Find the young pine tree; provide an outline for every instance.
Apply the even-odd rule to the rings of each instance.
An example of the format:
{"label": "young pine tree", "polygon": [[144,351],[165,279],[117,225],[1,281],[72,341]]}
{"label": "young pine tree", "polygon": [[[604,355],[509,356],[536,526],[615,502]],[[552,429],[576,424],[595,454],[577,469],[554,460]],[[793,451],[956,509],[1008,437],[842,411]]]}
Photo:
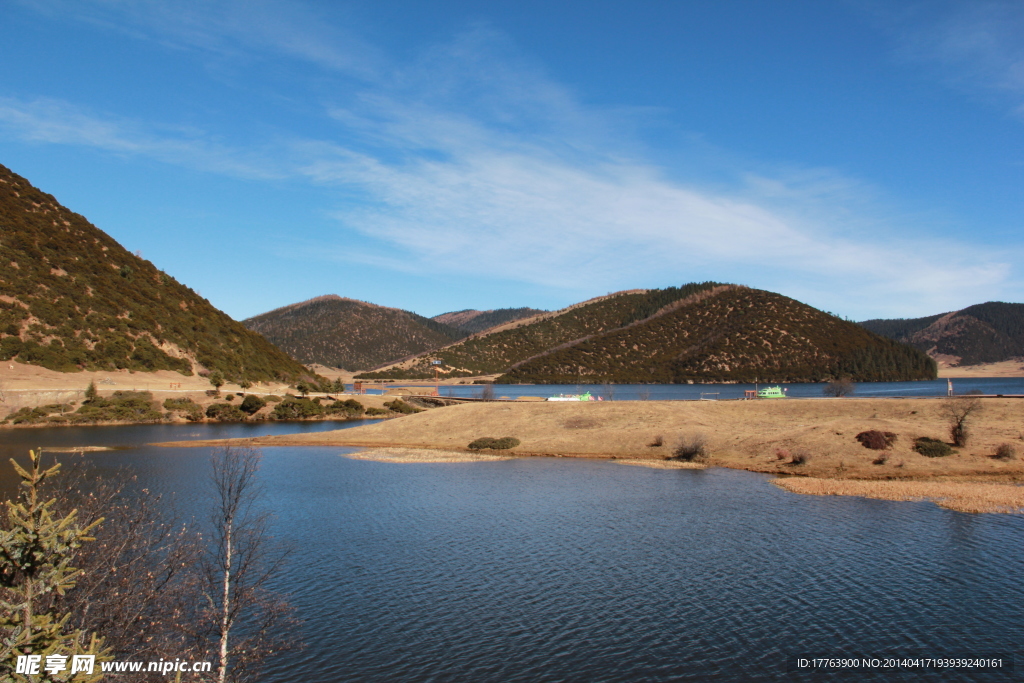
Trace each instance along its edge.
{"label": "young pine tree", "polygon": [[[66,628],[71,614],[60,614],[48,608],[54,594],[61,595],[73,588],[80,571],[71,565],[77,550],[82,544],[93,540],[91,533],[102,520],[83,526],[77,522],[77,510],[61,518],[52,512],[57,499],[41,500],[40,488],[44,481],[55,476],[61,467],[57,464],[44,470],[41,464],[41,452],[30,451],[30,466],[27,470],[11,460],[21,480],[21,493],[17,502],[6,501],[6,523],[0,527],[0,678],[5,681],[27,682],[40,679],[17,673],[16,666],[18,655],[39,655],[43,663],[52,655],[65,656],[69,662],[74,655],[95,655],[97,661],[110,658],[97,635]],[[69,665],[63,673],[55,674],[51,680],[91,683],[102,678],[97,665],[96,674],[72,673]]]}

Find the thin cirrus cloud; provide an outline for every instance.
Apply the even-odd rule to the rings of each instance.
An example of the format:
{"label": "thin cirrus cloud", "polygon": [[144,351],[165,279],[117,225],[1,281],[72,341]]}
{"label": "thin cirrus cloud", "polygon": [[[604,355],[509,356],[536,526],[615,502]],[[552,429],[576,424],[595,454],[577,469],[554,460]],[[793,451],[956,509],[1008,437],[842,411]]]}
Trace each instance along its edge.
{"label": "thin cirrus cloud", "polygon": [[[169,12],[165,3],[93,3],[89,19],[148,31],[158,40],[220,55],[287,55],[335,76],[344,95],[331,102],[319,91],[309,97],[321,113],[316,135],[273,116],[274,138],[232,130],[233,145],[220,144],[216,120],[208,131],[128,120],[53,99],[0,98],[0,127],[13,136],[30,142],[85,146],[128,157],[144,156],[201,171],[260,181],[283,178],[302,179],[322,190],[321,201],[332,222],[317,234],[296,238],[292,250],[307,257],[352,259],[381,270],[426,275],[437,270],[555,288],[570,296],[612,289],[674,284],[695,279],[729,280],[770,288],[818,305],[838,307],[851,316],[927,313],[973,303],[1013,284],[1009,256],[955,242],[930,239],[913,222],[888,217],[869,189],[834,172],[817,170],[754,174],[737,167],[733,186],[709,188],[679,179],[648,161],[642,145],[619,132],[644,126],[644,114],[592,108],[525,58],[499,33],[479,25],[425,51],[410,64],[397,65],[365,45],[359,51],[376,57],[357,63],[335,30],[267,1],[258,4],[214,3],[205,15]],[[375,62],[390,64],[386,70],[364,67]]]}
{"label": "thin cirrus cloud", "polygon": [[1010,100],[1010,106],[1017,114],[1024,118],[1024,5],[1016,0],[977,0],[973,2],[939,2],[898,10],[892,5],[876,7],[876,14],[883,18],[883,24],[900,36],[899,53],[906,59],[939,67],[942,80],[963,91],[997,93]]}
{"label": "thin cirrus cloud", "polygon": [[[199,135],[177,136],[146,129],[144,125],[81,113],[67,103],[48,101],[21,102],[8,98],[0,102],[0,125],[29,141],[88,146],[122,155],[140,155],[191,168],[255,180],[295,176],[359,200],[331,212],[343,232],[321,234],[305,256],[341,257],[388,270],[422,274],[439,269],[475,277],[496,277],[574,292],[589,292],[598,280],[612,289],[633,287],[640,277],[672,283],[703,277],[769,287],[814,303],[832,296],[864,302],[849,307],[850,314],[875,314],[896,298],[921,310],[942,309],[955,296],[970,302],[1009,278],[1009,267],[981,251],[953,244],[929,247],[883,239],[857,239],[836,235],[797,209],[821,201],[821,182],[809,190],[774,179],[760,179],[750,197],[710,193],[665,178],[658,168],[621,156],[592,154],[585,159],[577,146],[563,156],[543,146],[544,133],[537,140],[458,115],[394,104],[363,119],[353,112],[333,112],[352,144],[293,138],[275,148],[241,150],[215,145]],[[370,239],[364,245],[350,245],[352,231]],[[771,195],[772,209],[758,203],[757,195]],[[829,198],[837,194],[834,180],[825,184]]]}
{"label": "thin cirrus cloud", "polygon": [[[582,111],[560,92],[552,104],[512,102],[503,110],[570,112],[576,133],[568,145],[553,145],[551,131],[569,128],[562,119],[538,130],[488,122],[486,115],[473,118],[460,111],[411,106],[381,97],[362,102],[361,110],[332,110],[333,117],[348,131],[366,131],[367,152],[324,144],[315,163],[300,170],[317,183],[360,186],[373,201],[363,207],[348,207],[333,214],[341,224],[398,250],[424,270],[439,267],[480,277],[515,277],[534,284],[571,290],[596,280],[615,288],[635,286],[639,277],[656,277],[666,283],[701,277],[738,281],[805,296],[809,301],[848,300],[850,315],[940,309],[952,300],[969,302],[1004,284],[1011,274],[1009,266],[985,250],[911,236],[904,241],[886,235],[896,227],[875,215],[872,192],[831,172],[805,172],[794,179],[745,176],[733,192],[711,191],[669,179],[662,170],[599,139],[602,126],[586,124],[601,114]],[[551,93],[551,83],[544,87],[515,89],[519,92]],[[386,149],[388,154],[372,154],[372,148]]]}
{"label": "thin cirrus cloud", "polygon": [[24,99],[0,96],[0,130],[12,137],[33,143],[81,146],[124,156],[144,156],[168,163],[198,170],[254,179],[268,179],[281,177],[281,173],[273,169],[260,154],[253,150],[239,150],[212,141],[201,131],[171,126],[158,126],[88,111],[69,102],[48,98]]}
{"label": "thin cirrus cloud", "polygon": [[170,2],[163,0],[13,0],[40,13],[66,20],[81,22],[143,40],[152,40],[178,50],[194,50],[217,55],[247,59],[281,55],[314,64],[322,68],[355,76],[372,78],[379,72],[381,55],[374,47],[314,10],[306,3],[271,0],[215,0],[198,3]]}

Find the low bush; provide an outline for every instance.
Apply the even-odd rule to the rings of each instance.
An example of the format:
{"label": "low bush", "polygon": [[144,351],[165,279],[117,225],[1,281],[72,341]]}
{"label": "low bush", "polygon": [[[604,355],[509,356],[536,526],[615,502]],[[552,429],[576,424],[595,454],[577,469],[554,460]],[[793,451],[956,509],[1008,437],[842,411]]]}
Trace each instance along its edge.
{"label": "low bush", "polygon": [[325,412],[322,406],[308,399],[290,398],[286,398],[277,404],[271,413],[272,419],[281,420],[300,419],[304,419],[322,416]]}
{"label": "low bush", "polygon": [[249,415],[253,415],[261,409],[267,404],[265,400],[258,396],[250,394],[245,396],[240,406],[241,411]]}
{"label": "low bush", "polygon": [[857,434],[855,438],[866,448],[874,450],[884,450],[890,448],[893,443],[898,439],[897,434],[890,432],[884,432],[876,430],[869,430]]}
{"label": "low bush", "polygon": [[162,421],[163,413],[158,410],[151,393],[147,391],[115,391],[110,397],[106,398],[98,396],[82,406],[70,416],[70,422],[77,423],[89,423],[115,421],[142,422]]}
{"label": "low bush", "polygon": [[373,407],[368,407],[365,411],[365,415],[370,416],[381,416],[389,414],[389,411],[384,409]]}
{"label": "low bush", "polygon": [[418,409],[399,399],[395,399],[394,401],[384,403],[384,406],[393,412],[396,412],[402,414],[412,414],[421,412],[421,409]]}
{"label": "low bush", "polygon": [[810,453],[805,450],[797,450],[792,455],[789,464],[798,466],[807,464],[810,461],[811,457]]}
{"label": "low bush", "polygon": [[515,437],[505,437],[499,438],[483,437],[475,440],[468,445],[468,448],[475,450],[487,449],[500,450],[510,449],[520,445],[521,442]]}
{"label": "low bush", "polygon": [[707,460],[709,456],[706,437],[700,434],[682,437],[673,451],[672,459],[689,462],[703,462]]}
{"label": "low bush", "polygon": [[48,416],[49,412],[41,408],[36,408],[24,407],[10,414],[6,417],[14,424],[31,424],[45,420]]}
{"label": "low bush", "polygon": [[357,417],[363,414],[366,410],[364,406],[355,399],[348,399],[344,401],[336,400],[327,407],[327,411],[331,414],[344,415],[347,417]]}
{"label": "low bush", "polygon": [[883,452],[876,457],[872,462],[875,465],[885,465],[888,459],[888,454]]}
{"label": "low bush", "polygon": [[947,456],[953,453],[952,448],[947,444],[939,440],[928,437],[920,437],[915,440],[914,450],[926,457],[942,457]]}
{"label": "low bush", "polygon": [[782,448],[777,448],[775,451],[776,461],[785,461],[787,460],[792,456],[789,450]]}
{"label": "low bush", "polygon": [[1017,455],[1016,449],[1012,444],[1006,443],[998,445],[994,458],[1002,460],[1009,460],[1016,459]]}
{"label": "low bush", "polygon": [[200,405],[188,398],[167,398],[163,403],[164,410],[181,412],[187,420],[195,422],[201,420],[203,416],[203,411]]}
{"label": "low bush", "polygon": [[238,407],[228,403],[214,403],[207,407],[206,414],[208,418],[224,422],[233,422],[244,421],[246,416]]}
{"label": "low bush", "polygon": [[71,404],[61,404],[49,404],[42,406],[33,408],[29,407],[24,407],[15,412],[10,413],[6,418],[16,424],[32,424],[40,422],[55,422],[53,418],[47,418],[53,413],[59,413],[61,414],[70,413],[73,407]]}
{"label": "low bush", "polygon": [[264,397],[265,401],[269,403],[277,403],[283,401],[282,397],[275,395],[268,395]]}
{"label": "low bush", "polygon": [[663,436],[659,435],[654,437],[652,441],[647,445],[650,447],[660,447],[664,445],[664,440]]}

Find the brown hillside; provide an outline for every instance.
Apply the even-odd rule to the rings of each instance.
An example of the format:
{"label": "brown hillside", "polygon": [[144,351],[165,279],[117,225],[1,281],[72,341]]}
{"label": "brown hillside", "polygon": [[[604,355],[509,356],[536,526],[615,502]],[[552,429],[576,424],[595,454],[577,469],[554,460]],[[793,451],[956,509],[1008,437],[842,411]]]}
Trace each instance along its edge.
{"label": "brown hillside", "polygon": [[432,375],[432,362],[439,359],[448,373],[474,375],[502,373],[515,364],[559,346],[647,318],[675,302],[721,285],[717,283],[694,283],[678,288],[674,287],[658,290],[631,290],[594,298],[554,312],[542,313],[496,326],[445,347],[425,353],[374,373],[366,373],[362,377],[407,379]]}
{"label": "brown hillside", "polygon": [[444,345],[463,335],[456,329],[410,312],[376,305],[335,295],[327,295],[283,307],[242,321],[250,329],[256,331],[306,365],[316,363],[353,370],[366,369]]}
{"label": "brown hillside", "polygon": [[549,383],[669,383],[692,382],[817,381],[846,376],[859,381],[887,381],[935,378],[935,363],[917,349],[877,336],[864,328],[778,294],[748,287],[715,287],[664,307],[648,318],[546,351],[514,366],[498,381]]}
{"label": "brown hillside", "polygon": [[228,381],[294,381],[308,374],[304,368],[257,334],[250,331],[148,261],[129,253],[115,240],[8,169],[0,167],[0,357],[64,372],[125,369],[149,371],[170,370],[189,375],[196,371],[219,371]]}

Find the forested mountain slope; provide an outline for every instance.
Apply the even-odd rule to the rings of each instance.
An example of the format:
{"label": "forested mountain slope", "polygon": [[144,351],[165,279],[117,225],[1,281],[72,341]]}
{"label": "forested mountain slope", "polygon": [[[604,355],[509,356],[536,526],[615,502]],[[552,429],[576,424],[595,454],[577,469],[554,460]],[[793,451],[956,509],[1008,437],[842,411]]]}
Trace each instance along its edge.
{"label": "forested mountain slope", "polygon": [[857,381],[887,381],[935,378],[935,362],[912,347],[879,336],[861,327],[781,295],[744,287],[717,287],[707,296],[694,298],[633,325],[604,332],[513,365],[498,381],[505,382],[569,383],[613,383],[748,382],[820,381],[835,377],[850,377]]}
{"label": "forested mountain slope", "polygon": [[243,324],[262,335],[303,363],[316,363],[353,370],[367,369],[445,345],[466,335],[458,329],[407,311],[384,307],[335,295],[326,295],[284,307],[244,320]]}
{"label": "forested mountain slope", "polygon": [[941,358],[955,365],[971,365],[996,362],[1024,356],[1024,303],[987,302],[949,313],[914,319],[887,319],[870,320],[859,323],[865,328],[885,336],[908,343],[936,358]]}
{"label": "forested mountain slope", "polygon": [[543,310],[523,307],[521,308],[510,308],[482,311],[470,309],[446,313],[433,317],[432,320],[457,328],[467,335],[481,332],[492,327],[547,312]]}
{"label": "forested mountain slope", "polygon": [[261,337],[212,306],[209,302],[145,260],[128,252],[115,240],[8,169],[0,165],[0,357],[66,372],[88,369],[175,370],[189,376],[194,371],[220,371],[228,381],[297,380],[309,374],[306,369]]}
{"label": "forested mountain slope", "polygon": [[708,282],[654,290],[630,290],[588,300],[557,311],[539,314],[492,328],[450,345],[364,375],[368,378],[408,378],[432,376],[433,361],[441,360],[445,372],[457,375],[469,375],[503,373],[515,364],[560,346],[573,343],[593,335],[636,323],[685,300],[708,295],[717,288],[732,286]]}

